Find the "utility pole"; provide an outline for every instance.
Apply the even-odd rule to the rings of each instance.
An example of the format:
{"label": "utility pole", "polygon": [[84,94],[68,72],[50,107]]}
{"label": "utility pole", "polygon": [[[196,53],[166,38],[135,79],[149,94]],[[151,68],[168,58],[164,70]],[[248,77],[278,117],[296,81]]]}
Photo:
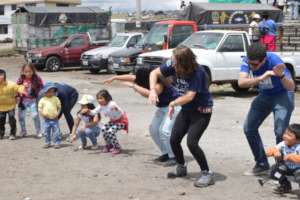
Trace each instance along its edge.
{"label": "utility pole", "polygon": [[141,0],[136,0],[136,27],[139,28],[141,27]]}

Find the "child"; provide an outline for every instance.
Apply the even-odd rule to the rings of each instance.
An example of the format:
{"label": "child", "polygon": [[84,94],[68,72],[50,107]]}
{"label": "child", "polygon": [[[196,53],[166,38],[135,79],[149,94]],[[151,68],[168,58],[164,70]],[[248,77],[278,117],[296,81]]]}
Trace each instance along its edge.
{"label": "child", "polygon": [[25,119],[26,117],[26,111],[29,111],[31,114],[34,122],[36,133],[36,137],[38,138],[42,138],[40,120],[37,108],[37,98],[40,91],[43,87],[43,83],[41,78],[37,75],[35,67],[31,64],[27,64],[22,66],[20,78],[16,81],[18,85],[23,85],[25,90],[24,89],[24,94],[20,96],[18,113],[19,115],[19,121],[21,129],[21,131],[20,135],[24,138],[27,134]]}
{"label": "child", "polygon": [[6,73],[4,70],[0,69],[0,119],[0,139],[4,139],[5,130],[6,116],[8,115],[10,127],[11,127],[10,135],[9,139],[14,141],[16,134],[16,125],[15,112],[15,108],[17,103],[16,98],[16,96],[24,90],[23,86],[19,86],[16,84],[12,82],[6,80]]}
{"label": "child", "polygon": [[[180,110],[180,107],[177,107],[172,119],[168,117],[168,107],[169,103],[177,98],[178,94],[174,88],[168,84],[167,80],[159,80],[159,83],[157,83],[155,88],[158,94],[159,101],[156,105],[156,110],[151,122],[149,130],[152,139],[157,146],[161,152],[160,156],[154,159],[155,162],[164,163],[165,167],[176,165],[176,161],[170,145],[170,141],[171,131],[175,121],[176,117]],[[137,69],[135,75],[122,75],[114,76],[104,81],[105,84],[109,84],[116,80],[121,81],[130,87],[136,92],[142,96],[148,98],[150,92],[149,81],[149,77],[152,70],[151,68],[142,67]]]}
{"label": "child", "polygon": [[[95,109],[94,102],[94,97],[93,97],[89,95],[83,95],[80,101],[78,102],[81,106],[81,110],[77,113],[77,117],[75,121],[75,124],[72,131],[72,135],[71,136],[72,140],[76,139],[76,133],[78,134],[77,135],[81,140],[82,145],[78,148],[81,149],[86,149],[87,143],[87,137],[91,140],[92,144],[92,148],[93,150],[97,150],[98,149],[97,138],[98,137],[100,133],[100,129],[98,125],[98,123],[100,120],[100,114],[98,114],[94,116],[91,115],[86,112],[83,113],[83,110],[87,110],[87,108],[89,112],[94,109]],[[79,127],[81,121],[82,121],[84,122],[84,126],[80,128]]]}
{"label": "child", "polygon": [[275,147],[267,149],[267,153],[266,153],[268,157],[273,157],[277,160],[276,164],[272,166],[270,176],[274,179],[279,180],[280,185],[275,191],[279,193],[286,193],[290,192],[292,188],[290,182],[286,176],[293,175],[298,183],[300,183],[300,124],[291,124],[284,133],[283,137],[283,141]]}
{"label": "child", "polygon": [[119,154],[121,151],[121,147],[118,141],[116,134],[116,132],[120,130],[125,130],[128,134],[128,119],[126,113],[113,101],[111,96],[107,90],[102,90],[100,91],[99,91],[97,95],[96,95],[99,106],[91,112],[94,116],[98,113],[100,113],[109,118],[109,122],[105,124],[104,125],[101,130],[102,133],[103,131],[103,136],[106,143],[106,145],[103,150],[104,153],[110,152],[114,155]]}
{"label": "child", "polygon": [[38,108],[39,112],[44,119],[44,124],[45,144],[44,148],[48,148],[51,147],[51,132],[53,133],[54,137],[54,148],[58,149],[59,147],[60,149],[61,137],[61,133],[60,133],[58,117],[60,112],[61,107],[61,103],[56,94],[57,89],[53,83],[52,85],[48,85],[45,89],[46,92],[44,97],[41,98],[38,104]]}

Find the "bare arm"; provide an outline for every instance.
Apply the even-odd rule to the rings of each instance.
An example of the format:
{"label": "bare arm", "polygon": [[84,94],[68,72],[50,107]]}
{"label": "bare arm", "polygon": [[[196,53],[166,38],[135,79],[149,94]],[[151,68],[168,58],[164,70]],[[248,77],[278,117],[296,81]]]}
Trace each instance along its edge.
{"label": "bare arm", "polygon": [[284,76],[281,78],[281,82],[285,89],[290,91],[294,91],[295,89],[295,84],[293,80],[288,78],[285,76],[284,75],[284,71],[286,68],[287,67],[283,64],[280,64],[278,65],[273,69],[275,77],[276,76],[280,76],[278,77]]}
{"label": "bare arm", "polygon": [[71,142],[73,142],[76,138],[76,131],[80,123],[81,120],[78,116],[75,120],[71,135]]}
{"label": "bare arm", "polygon": [[[148,98],[150,94],[150,90],[140,86],[136,84],[133,84],[132,87],[134,90],[135,91],[144,97]],[[155,90],[157,95],[161,94],[162,90],[163,90],[163,86],[160,84],[156,84],[155,86]]]}
{"label": "bare arm", "polygon": [[152,104],[156,104],[157,101],[158,103],[158,95],[155,89],[156,84],[158,83],[158,78],[163,75],[162,74],[160,68],[157,68],[151,72],[150,75],[149,81],[150,83],[150,93],[148,98],[150,103]]}
{"label": "bare arm", "polygon": [[86,124],[86,126],[87,128],[97,125],[100,120],[99,116],[98,115],[97,113],[93,118],[94,119],[90,122]]}
{"label": "bare arm", "polygon": [[120,75],[114,76],[110,78],[103,81],[104,84],[110,84],[114,81],[116,80],[120,81],[133,82],[135,81],[136,77],[135,75],[130,75],[126,74],[128,75]]}
{"label": "bare arm", "polygon": [[196,92],[192,91],[188,91],[185,95],[181,96],[174,100],[175,101],[170,102],[170,106],[174,107],[175,106],[181,106],[186,104],[190,102],[195,98],[196,94]]}
{"label": "bare arm", "polygon": [[255,86],[259,84],[259,82],[260,82],[270,77],[270,76],[274,76],[274,72],[272,71],[266,71],[263,75],[256,77],[249,77],[249,74],[245,72],[240,72],[238,83],[239,86],[243,88],[247,88]]}

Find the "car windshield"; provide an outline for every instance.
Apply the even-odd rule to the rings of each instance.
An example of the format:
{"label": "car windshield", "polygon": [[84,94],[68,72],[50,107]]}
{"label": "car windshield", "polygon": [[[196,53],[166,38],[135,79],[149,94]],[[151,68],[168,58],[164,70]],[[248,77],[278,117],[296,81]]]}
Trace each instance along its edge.
{"label": "car windshield", "polygon": [[201,32],[197,33],[195,33],[193,34],[180,44],[181,45],[186,46],[190,48],[195,48],[212,49],[216,49],[216,48],[218,45],[223,36],[223,33],[202,32]]}
{"label": "car windshield", "polygon": [[162,45],[164,40],[164,35],[168,34],[167,33],[168,28],[168,24],[158,24],[153,26],[150,31],[147,35],[146,39],[145,40],[145,44],[150,45]]}
{"label": "car windshield", "polygon": [[126,42],[128,38],[128,36],[126,36],[116,35],[111,41],[109,45],[111,47],[120,47],[124,46],[124,45]]}

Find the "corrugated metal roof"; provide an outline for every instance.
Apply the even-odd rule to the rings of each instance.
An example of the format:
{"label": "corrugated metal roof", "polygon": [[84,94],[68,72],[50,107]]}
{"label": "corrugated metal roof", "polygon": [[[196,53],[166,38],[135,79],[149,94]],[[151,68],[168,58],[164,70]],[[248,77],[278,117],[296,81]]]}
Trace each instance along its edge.
{"label": "corrugated metal roof", "polygon": [[1,0],[0,3],[0,5],[15,4],[33,3],[59,3],[74,4],[78,5],[81,4],[81,0]]}
{"label": "corrugated metal roof", "polygon": [[276,8],[270,5],[264,4],[253,4],[235,3],[192,3],[193,8],[194,7],[201,8],[205,10],[211,10],[222,11],[231,10],[229,11],[236,10],[278,10],[278,8]]}
{"label": "corrugated metal roof", "polygon": [[22,11],[21,12],[37,13],[95,13],[104,12],[104,10],[98,7],[42,7],[28,6],[24,6],[26,7],[21,7],[16,10],[16,12]]}

